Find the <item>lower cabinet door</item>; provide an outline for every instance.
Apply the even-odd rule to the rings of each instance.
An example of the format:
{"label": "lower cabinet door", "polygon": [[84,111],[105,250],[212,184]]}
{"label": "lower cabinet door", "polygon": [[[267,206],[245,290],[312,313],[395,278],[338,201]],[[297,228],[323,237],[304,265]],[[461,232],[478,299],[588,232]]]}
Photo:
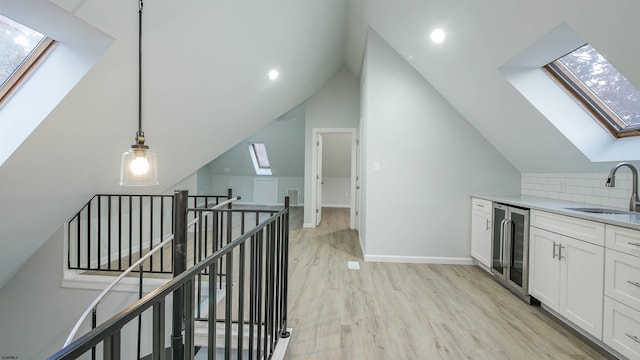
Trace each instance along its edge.
{"label": "lower cabinet door", "polygon": [[481,263],[489,270],[491,266],[490,262],[491,254],[491,231],[490,216],[488,213],[474,210],[472,213],[472,222],[471,245],[471,255]]}
{"label": "lower cabinet door", "polygon": [[590,243],[566,237],[563,241],[558,252],[561,259],[561,285],[560,308],[559,312],[569,320],[598,339],[602,340],[602,325],[604,278],[604,248]]}
{"label": "lower cabinet door", "polygon": [[640,312],[607,297],[604,297],[604,313],[603,342],[621,354],[631,359],[640,359]]}
{"label": "lower cabinet door", "polygon": [[529,262],[529,294],[537,299],[550,308],[559,311],[560,285],[560,261],[558,261],[558,248],[559,244],[565,237],[554,233],[533,227],[530,227]]}

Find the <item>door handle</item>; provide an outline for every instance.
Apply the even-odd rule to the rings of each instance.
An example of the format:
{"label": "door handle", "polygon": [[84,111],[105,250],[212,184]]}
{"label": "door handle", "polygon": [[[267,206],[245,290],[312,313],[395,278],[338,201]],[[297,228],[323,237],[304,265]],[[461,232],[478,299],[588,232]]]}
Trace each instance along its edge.
{"label": "door handle", "polygon": [[556,253],[556,246],[558,245],[554,240],[553,245],[553,249],[552,258],[556,258],[557,254]]}
{"label": "door handle", "polygon": [[501,220],[500,240],[500,266],[504,268],[504,253],[505,233],[505,225],[506,219]]}
{"label": "door handle", "polygon": [[[563,247],[561,244],[558,244],[558,260],[562,260],[563,259],[562,255],[562,251]],[[565,257],[566,259],[566,254]]]}
{"label": "door handle", "polygon": [[513,228],[511,225],[512,221],[511,220],[507,220],[506,225],[507,223],[507,240],[505,245],[506,249],[505,254],[507,267],[511,267],[512,263],[513,265],[513,260],[511,254],[511,249],[513,241],[513,234],[512,232]]}

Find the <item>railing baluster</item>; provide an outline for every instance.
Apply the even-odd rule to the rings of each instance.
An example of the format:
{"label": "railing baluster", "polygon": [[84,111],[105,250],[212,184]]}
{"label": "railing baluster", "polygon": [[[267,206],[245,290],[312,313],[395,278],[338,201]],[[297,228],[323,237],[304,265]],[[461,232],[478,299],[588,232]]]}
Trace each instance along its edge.
{"label": "railing baluster", "polygon": [[152,347],[152,356],[154,360],[165,360],[165,300],[163,299],[157,303],[153,307],[153,323],[152,330],[153,334]]}
{"label": "railing baluster", "polygon": [[231,358],[232,342],[232,298],[233,294],[232,290],[233,272],[233,251],[229,251],[225,257],[226,269],[226,277],[225,314],[225,360],[229,360]]}
{"label": "railing baluster", "polygon": [[86,269],[91,269],[91,204],[91,200],[87,209],[87,262]]}
{"label": "railing baluster", "polygon": [[107,253],[107,261],[108,267],[107,265],[108,270],[111,270],[111,240],[112,242],[111,235],[111,231],[112,201],[111,196],[108,196],[108,219],[107,224],[108,228],[107,229],[108,246]]}
{"label": "railing baluster", "polygon": [[248,348],[250,349],[249,360],[255,359],[253,350],[255,345],[254,337],[256,322],[255,316],[256,302],[256,276],[257,268],[256,264],[257,258],[257,246],[256,237],[255,235],[250,238],[250,270],[249,279],[250,283],[249,290],[249,344]]}
{"label": "railing baluster", "polygon": [[138,259],[142,257],[143,255],[143,211],[144,207],[143,203],[144,203],[142,194],[139,197],[139,207],[138,211],[139,215],[138,241],[139,242],[138,255]]}
{"label": "railing baluster", "polygon": [[129,218],[128,224],[129,230],[129,257],[128,266],[129,268],[132,264],[133,252],[132,244],[133,246],[133,209],[132,211],[133,204],[133,196],[129,195],[131,196],[128,196],[129,200],[129,210],[128,208]]}
{"label": "railing baluster", "polygon": [[[162,240],[164,237],[164,230],[165,214],[164,209],[165,197],[161,197],[160,208],[160,212],[161,216],[160,221],[160,239]],[[165,272],[164,259],[164,248],[160,250],[160,272],[163,273]]]}
{"label": "railing baluster", "polygon": [[208,360],[216,360],[216,354],[217,326],[216,318],[217,314],[217,288],[216,284],[217,272],[216,261],[209,266],[209,285],[208,316]]}
{"label": "railing baluster", "polygon": [[118,360],[121,358],[121,335],[119,330],[110,336],[109,336],[104,340],[103,349],[103,359]]}
{"label": "railing baluster", "polygon": [[237,345],[238,353],[238,359],[242,360],[243,356],[242,350],[243,348],[244,317],[244,313],[245,269],[245,243],[241,243],[239,246],[239,251],[238,290],[238,331],[237,329],[238,339]]}
{"label": "railing baluster", "polygon": [[[149,212],[150,210],[149,219],[149,249],[153,248],[153,227],[154,223],[153,219],[154,215],[154,208],[153,201],[154,197],[150,195],[149,200]],[[149,262],[150,273],[151,272],[153,272],[153,255],[151,255]]]}
{"label": "railing baluster", "polygon": [[263,240],[264,228],[257,233],[257,265],[256,274],[257,284],[256,282],[257,300],[256,308],[257,310],[256,322],[257,328],[257,353],[256,357],[261,359],[261,349],[263,340],[262,335],[263,331],[262,320],[262,307],[263,285]]}
{"label": "railing baluster", "polygon": [[77,231],[76,235],[77,239],[77,245],[76,249],[77,259],[76,268],[79,269],[81,268],[81,218],[82,220],[81,212],[79,212],[77,218],[77,222],[76,227],[77,225]]}
{"label": "railing baluster", "polygon": [[101,246],[102,248],[101,241],[102,235],[101,222],[102,224],[101,217],[101,209],[102,207],[101,202],[102,196],[98,195],[97,198],[97,254],[96,269],[101,269]]}
{"label": "railing baluster", "polygon": [[185,330],[184,328],[185,335],[184,339],[185,343],[184,356],[184,360],[191,360],[195,357],[194,344],[194,300],[194,280],[192,278],[186,282],[184,286],[184,322]]}
{"label": "railing baluster", "polygon": [[120,194],[118,197],[118,255],[119,253],[118,260],[118,270],[122,272],[122,255],[123,257],[122,248],[122,236],[123,238],[122,229],[122,197]]}

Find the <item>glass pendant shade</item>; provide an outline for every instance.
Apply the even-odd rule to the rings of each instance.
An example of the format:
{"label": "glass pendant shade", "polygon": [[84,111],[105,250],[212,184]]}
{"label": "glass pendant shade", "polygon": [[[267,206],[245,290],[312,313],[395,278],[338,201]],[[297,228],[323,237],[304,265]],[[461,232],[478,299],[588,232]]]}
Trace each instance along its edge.
{"label": "glass pendant shade", "polygon": [[157,174],[156,155],[145,146],[133,145],[128,152],[123,153],[121,160],[121,168],[120,185],[125,186],[151,186],[159,184]]}

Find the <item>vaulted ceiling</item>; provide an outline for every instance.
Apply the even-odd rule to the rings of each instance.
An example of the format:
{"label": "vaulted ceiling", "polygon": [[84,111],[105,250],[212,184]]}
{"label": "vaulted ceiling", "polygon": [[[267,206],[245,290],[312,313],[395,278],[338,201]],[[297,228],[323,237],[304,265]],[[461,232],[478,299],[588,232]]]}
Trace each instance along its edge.
{"label": "vaulted ceiling", "polygon": [[[640,8],[638,0],[484,0],[282,0],[270,1],[248,0],[148,0],[145,5],[143,125],[149,144],[161,159],[160,178],[163,186],[145,191],[161,192],[309,97],[344,64],[358,76],[368,27],[376,31],[429,82],[521,172],[601,171],[610,164],[593,164],[506,81],[497,69],[559,24],[566,23],[597,48],[636,85],[640,87],[640,67],[636,64],[640,53],[640,29],[636,18]],[[0,287],[51,234],[94,193],[123,192],[118,185],[119,156],[133,143],[137,112],[137,0],[54,0],[56,4],[115,40],[105,53],[0,168]],[[6,0],[0,3],[0,14],[29,8],[31,27],[48,15],[38,11],[47,0]],[[429,42],[429,31],[440,26],[447,32],[446,42],[437,46]],[[268,81],[266,74],[274,67],[282,74],[276,82]]]}

